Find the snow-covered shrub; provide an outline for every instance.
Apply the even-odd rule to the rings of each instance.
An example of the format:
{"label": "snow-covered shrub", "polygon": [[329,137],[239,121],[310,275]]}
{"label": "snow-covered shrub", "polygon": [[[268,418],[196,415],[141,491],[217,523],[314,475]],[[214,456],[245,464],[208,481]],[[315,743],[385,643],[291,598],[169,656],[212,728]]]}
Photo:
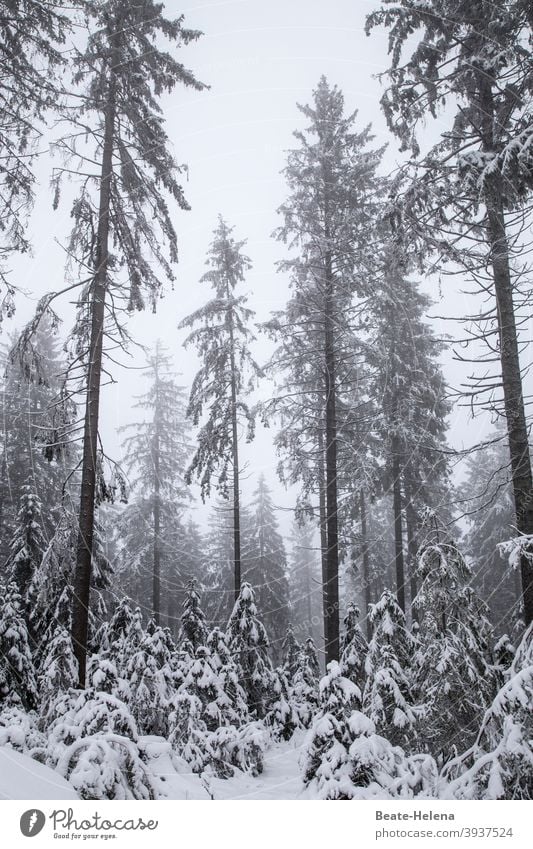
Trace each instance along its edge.
{"label": "snow-covered shrub", "polygon": [[137,726],[127,706],[112,694],[90,688],[84,691],[72,691],[57,699],[56,708],[57,717],[50,727],[46,749],[45,763],[71,782],[82,799],[149,799],[154,797],[152,785],[139,751]]}
{"label": "snow-covered shrub", "polygon": [[7,746],[25,754],[37,755],[44,750],[45,738],[38,728],[38,716],[34,711],[27,712],[19,706],[13,704],[4,706],[0,713],[0,747]]}
{"label": "snow-covered shrub", "polygon": [[123,598],[116,607],[109,622],[102,625],[94,638],[98,648],[97,654],[111,661],[115,666],[120,678],[127,678],[127,668],[131,658],[135,654],[145,635],[142,623],[142,613],[138,607],[132,612],[128,598]]}
{"label": "snow-covered shrub", "polygon": [[432,797],[436,794],[437,772],[436,764],[430,756],[424,755],[407,756],[400,746],[394,746],[384,737],[376,733],[375,723],[357,709],[360,704],[360,691],[354,683],[342,676],[340,666],[335,662],[328,664],[326,676],[320,681],[321,710],[308,735],[306,742],[303,779],[306,785],[314,784],[319,798],[333,800],[392,798]]}
{"label": "snow-covered shrub", "polygon": [[21,599],[16,585],[12,583],[5,587],[0,588],[0,703],[15,704],[22,704],[27,710],[35,707],[37,703],[37,687],[36,678],[32,655],[30,650],[27,627],[21,612]]}
{"label": "snow-covered shrub", "polygon": [[394,596],[389,590],[385,590],[378,602],[370,607],[369,615],[372,628],[372,635],[365,661],[366,678],[363,696],[363,711],[372,720],[379,732],[394,744],[407,745],[412,739],[417,713],[414,707],[410,679],[410,667],[412,660],[414,644],[406,626],[405,616]]}
{"label": "snow-covered shrub", "polygon": [[155,798],[153,782],[140,756],[137,744],[128,738],[119,735],[107,734],[103,735],[97,734],[77,740],[65,748],[55,764],[56,771],[70,782],[80,797],[87,800],[116,799],[151,799]]}
{"label": "snow-covered shrub", "polygon": [[110,694],[126,704],[129,705],[131,701],[131,689],[127,680],[119,677],[115,663],[106,657],[98,654],[93,654],[88,658],[86,675],[87,681],[96,691]]}
{"label": "snow-covered shrub", "polygon": [[317,711],[319,700],[318,688],[320,673],[317,651],[313,639],[308,637],[299,651],[297,666],[292,681],[292,699],[298,719],[298,724],[306,728],[310,726]]}
{"label": "snow-covered shrub", "polygon": [[270,709],[265,718],[265,725],[271,729],[274,736],[278,739],[289,740],[296,729],[301,726],[300,720],[297,712],[292,702],[288,684],[283,668],[278,668],[275,673],[275,679],[273,687],[274,699]]}
{"label": "snow-covered shrub", "polygon": [[249,711],[252,716],[261,719],[267,714],[275,698],[275,677],[268,652],[269,644],[265,629],[257,615],[254,592],[249,583],[244,582],[234,606],[228,625],[227,634],[228,647],[234,658],[238,670],[239,680],[245,692]]}
{"label": "snow-covered shrub", "polygon": [[38,677],[40,702],[41,725],[43,730],[47,729],[54,717],[54,706],[58,697],[78,684],[78,663],[74,655],[71,636],[63,627],[59,627],[44,654]]}
{"label": "snow-covered shrub", "polygon": [[423,705],[423,712],[417,728],[418,740],[436,756],[463,750],[473,743],[484,713],[494,697],[497,686],[497,677],[492,661],[492,630],[486,617],[486,607],[467,583],[470,576],[470,570],[454,544],[450,542],[441,542],[437,539],[431,540],[420,550],[418,572],[420,588],[414,603],[421,615],[420,646],[416,652],[413,665],[414,684],[418,699]]}
{"label": "snow-covered shrub", "polygon": [[288,679],[291,680],[296,671],[298,663],[298,658],[300,650],[300,646],[295,638],[292,624],[289,624],[282,645],[282,667]]}
{"label": "snow-covered shrub", "polygon": [[341,657],[340,661],[342,674],[354,682],[362,690],[364,685],[365,671],[365,661],[368,650],[368,644],[358,623],[360,613],[358,608],[353,603],[349,603],[344,621],[344,630],[341,648]]}
{"label": "snow-covered shrub", "polygon": [[211,752],[211,759],[209,767],[218,777],[231,777],[237,769],[255,776],[259,775],[263,769],[263,756],[269,740],[269,736],[262,722],[250,722],[239,728],[232,726],[221,727],[212,732],[208,732],[207,739]]}
{"label": "snow-covered shrub", "polygon": [[168,733],[168,716],[174,689],[174,679],[161,629],[157,629],[149,633],[148,631],[144,634],[136,651],[131,655],[126,668],[126,675],[131,691],[130,707],[141,734],[153,734],[166,737]]}
{"label": "snow-covered shrub", "polygon": [[218,628],[214,628],[207,639],[207,647],[209,654],[209,663],[219,682],[220,691],[219,702],[224,708],[225,724],[239,725],[249,719],[246,695],[239,682],[239,673],[235,662],[229,650],[224,632]]}
{"label": "snow-covered shrub", "polygon": [[533,626],[531,624],[518,649],[508,677],[485,714],[475,744],[466,752],[447,764],[443,772],[450,784],[446,791],[447,797],[458,799],[533,799]]}
{"label": "snow-covered shrub", "polygon": [[109,693],[95,691],[92,687],[82,691],[74,690],[60,698],[58,702],[58,716],[50,728],[48,737],[50,746],[53,751],[54,746],[69,745],[82,737],[86,737],[96,734],[110,734],[124,736],[134,741],[138,739],[138,730],[134,719],[127,705]]}
{"label": "snow-covered shrub", "polygon": [[202,719],[203,706],[200,697],[185,690],[178,693],[174,701],[174,707],[169,716],[169,725],[170,729],[169,740],[173,748],[189,765],[192,772],[202,773],[215,758],[209,742],[206,724]]}
{"label": "snow-covered shrub", "polygon": [[[319,794],[325,798],[351,798],[341,790],[350,771],[348,749],[351,742],[347,722],[352,713],[361,707],[361,694],[359,688],[352,682],[342,676],[339,664],[332,661],[328,666],[326,674],[321,680],[319,685],[320,709],[307,738],[305,746],[304,783],[308,784],[312,781],[317,781],[319,785]],[[336,787],[335,792],[329,783],[332,779]],[[329,796],[330,791],[339,794]]]}
{"label": "snow-covered shrub", "polygon": [[180,642],[189,644],[192,650],[191,653],[194,655],[198,647],[205,645],[207,638],[207,629],[205,623],[205,616],[201,607],[196,579],[192,579],[188,584],[183,607],[183,611],[181,619]]}

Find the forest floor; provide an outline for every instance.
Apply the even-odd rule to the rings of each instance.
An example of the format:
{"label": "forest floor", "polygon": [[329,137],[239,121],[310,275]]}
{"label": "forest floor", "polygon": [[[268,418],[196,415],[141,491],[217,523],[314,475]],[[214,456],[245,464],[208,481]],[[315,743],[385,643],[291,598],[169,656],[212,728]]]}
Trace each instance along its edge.
{"label": "forest floor", "polygon": [[[302,754],[305,732],[295,734],[290,741],[271,745],[264,754],[264,771],[256,777],[241,772],[231,779],[222,779],[198,775],[184,771],[185,764],[177,771],[170,757],[168,743],[161,738],[153,737],[143,737],[149,757],[148,767],[158,791],[157,798],[172,800],[237,800],[241,799],[260,800],[300,800],[312,798],[309,791],[302,786],[300,759]],[[0,750],[0,799],[78,799],[75,789],[56,772],[29,757],[3,746]]]}
{"label": "forest floor", "polygon": [[305,736],[305,732],[295,734],[291,740],[271,745],[265,753],[263,773],[255,777],[242,773],[230,779],[206,778],[191,774],[176,773],[169,763],[167,772],[165,756],[158,766],[157,773],[164,787],[164,796],[169,799],[195,799],[236,800],[240,799],[261,800],[288,799],[288,800],[309,799],[309,793],[302,785],[300,761]]}

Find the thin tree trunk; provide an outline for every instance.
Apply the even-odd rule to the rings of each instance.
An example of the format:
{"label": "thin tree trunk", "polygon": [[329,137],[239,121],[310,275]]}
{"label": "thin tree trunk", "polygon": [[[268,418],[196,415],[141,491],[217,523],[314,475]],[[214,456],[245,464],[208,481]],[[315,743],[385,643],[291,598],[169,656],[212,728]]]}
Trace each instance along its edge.
{"label": "thin tree trunk", "polygon": [[[336,366],[334,336],[334,282],[331,252],[328,247],[325,256],[325,360],[326,382],[326,480],[327,546],[327,593],[328,605],[327,610],[328,636],[326,648],[326,662],[338,661],[340,649],[339,631],[338,542],[337,460],[336,379]],[[326,241],[329,242],[329,233],[326,233]]]}
{"label": "thin tree trunk", "polygon": [[361,535],[362,537],[362,564],[363,580],[365,599],[365,616],[367,636],[370,641],[371,636],[371,629],[369,613],[369,608],[372,602],[371,595],[370,566],[366,509],[366,501],[364,491],[362,488],[360,494]]}
{"label": "thin tree trunk", "polygon": [[[233,311],[231,307],[228,311],[228,319],[230,339],[231,396],[232,406],[232,453],[233,475],[233,518],[234,554],[234,595],[235,601],[239,597],[241,582],[241,546],[240,513],[239,470],[238,439],[237,404],[237,396],[235,375],[236,371],[234,343]],[[228,300],[232,296],[228,283]]]}
{"label": "thin tree trunk", "polygon": [[97,233],[97,258],[92,291],[91,324],[84,431],[79,526],[76,567],[74,577],[74,591],[72,617],[72,635],[74,652],[78,662],[80,687],[85,687],[86,661],[88,634],[88,622],[94,528],[99,410],[108,261],[110,195],[111,191],[113,146],[116,108],[115,103],[115,84],[114,69],[117,63],[116,51],[114,49],[111,62],[109,88],[105,110],[104,136],[100,186],[98,228]]}
{"label": "thin tree trunk", "polygon": [[418,591],[416,573],[418,544],[417,541],[417,524],[416,513],[412,501],[412,489],[409,483],[406,481],[406,506],[405,510],[407,538],[408,569],[410,588],[410,610],[412,622],[418,622],[418,613],[413,603]]}
{"label": "thin tree trunk", "polygon": [[328,618],[327,613],[328,605],[327,582],[327,551],[328,547],[327,542],[326,495],[326,491],[324,467],[324,442],[322,428],[319,426],[318,435],[318,450],[319,454],[318,463],[319,514],[320,541],[321,553],[322,600],[323,623],[324,637],[324,648],[326,648],[328,641]]}
{"label": "thin tree trunk", "polygon": [[400,606],[404,613],[406,609],[405,598],[405,584],[403,538],[402,501],[401,490],[401,468],[399,438],[395,433],[392,437],[391,451],[392,455],[393,497],[394,529],[395,535],[395,565],[396,577],[397,599]]}
{"label": "thin tree trunk", "polygon": [[160,506],[160,445],[159,422],[159,386],[158,361],[159,351],[156,351],[155,368],[155,393],[156,401],[154,413],[154,458],[154,509],[153,513],[154,525],[153,562],[152,598],[153,616],[156,625],[160,625],[160,612],[161,608],[160,591],[160,575],[161,569],[160,554],[161,513]]}
{"label": "thin tree trunk", "polygon": [[[496,168],[486,179],[485,200],[487,216],[487,233],[493,271],[494,288],[497,308],[504,403],[510,452],[513,489],[517,527],[519,532],[526,535],[533,534],[533,480],[523,393],[509,256],[509,250],[506,229],[502,175]],[[497,84],[484,73],[478,76],[484,152],[493,154],[497,153],[494,140],[495,108],[492,88]],[[526,627],[533,621],[533,565],[525,555],[521,557],[522,592]]]}

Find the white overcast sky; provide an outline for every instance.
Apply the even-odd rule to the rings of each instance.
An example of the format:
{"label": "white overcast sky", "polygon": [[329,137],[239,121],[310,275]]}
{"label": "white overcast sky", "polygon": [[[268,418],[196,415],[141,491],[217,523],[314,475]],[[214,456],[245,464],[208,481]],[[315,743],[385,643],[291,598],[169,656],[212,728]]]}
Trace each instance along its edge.
{"label": "white overcast sky", "polygon": [[[207,298],[206,286],[197,285],[204,268],[205,253],[219,212],[236,228],[236,237],[249,240],[246,250],[255,265],[247,280],[250,303],[260,321],[267,319],[271,310],[282,307],[288,296],[287,281],[275,271],[275,262],[284,256],[284,247],[270,238],[279,221],[276,210],[287,194],[281,172],[294,130],[304,125],[295,104],[308,102],[321,74],[343,89],[347,111],[358,110],[361,127],[371,121],[376,135],[375,146],[389,142],[385,163],[391,169],[399,158],[396,141],[389,135],[379,108],[380,84],[373,76],[387,67],[387,34],[376,30],[370,38],[364,34],[365,15],[377,6],[377,0],[240,0],[180,3],[170,0],[165,5],[168,18],[184,13],[186,24],[205,33],[198,42],[180,51],[178,58],[212,88],[201,93],[178,88],[163,102],[167,127],[177,161],[189,164],[189,178],[184,188],[193,211],[176,213],[180,258],[175,289],[167,294],[155,316],[145,312],[134,317],[130,326],[135,337],[148,346],[159,336],[175,354],[177,369],[183,373],[182,382],[189,384],[196,366],[194,355],[180,348],[184,334],[177,331],[178,322]],[[64,240],[70,226],[68,203],[53,213],[47,181],[50,165],[44,156],[39,165],[42,185],[31,227],[35,253],[15,263],[16,282],[37,295],[62,285],[63,255],[54,239]],[[129,421],[132,394],[139,391],[139,373],[116,370],[117,387],[105,393],[101,428],[109,452],[121,456],[114,428]],[[244,483],[245,494],[261,469],[275,485],[271,432],[259,428],[256,443],[245,451],[251,483]],[[475,429],[489,427],[455,412],[451,419],[450,438],[456,446],[475,441]],[[445,309],[456,314],[469,309],[455,282],[446,282]],[[18,328],[31,312],[34,301],[19,299],[16,317],[5,325]],[[295,497],[276,486],[276,499],[280,507],[291,508]],[[450,379],[456,382],[460,372],[448,356],[445,366]],[[260,360],[267,355],[268,346],[260,342],[255,350]]]}

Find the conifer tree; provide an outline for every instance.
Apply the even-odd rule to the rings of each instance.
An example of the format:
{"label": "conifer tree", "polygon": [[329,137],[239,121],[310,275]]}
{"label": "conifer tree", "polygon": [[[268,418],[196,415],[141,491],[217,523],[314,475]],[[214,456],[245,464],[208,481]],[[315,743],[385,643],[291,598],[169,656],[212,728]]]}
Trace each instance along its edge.
{"label": "conifer tree", "polygon": [[2,456],[0,463],[0,555],[3,561],[8,557],[8,546],[15,532],[23,489],[29,486],[40,500],[41,505],[43,534],[47,541],[51,538],[60,519],[62,502],[69,501],[64,496],[77,497],[76,480],[73,475],[78,459],[75,447],[61,448],[76,418],[75,405],[62,395],[62,380],[65,364],[58,351],[58,345],[53,323],[44,319],[32,339],[31,350],[22,365],[16,357],[17,342],[16,337],[6,360],[0,402],[0,411],[2,430],[0,441]]}
{"label": "conifer tree", "polygon": [[364,266],[372,217],[377,207],[378,182],[375,173],[381,153],[368,150],[371,129],[354,130],[355,115],[345,115],[343,94],[335,87],[330,87],[323,76],[313,94],[313,104],[298,107],[310,124],[303,132],[294,133],[300,146],[290,152],[285,173],[291,194],[280,210],[284,220],[277,236],[298,250],[299,256],[282,264],[282,269],[290,272],[295,290],[308,292],[301,301],[304,311],[291,330],[291,336],[313,333],[316,352],[311,361],[315,367],[311,376],[306,368],[296,385],[305,392],[314,394],[313,437],[311,444],[315,459],[315,481],[323,475],[325,549],[326,621],[327,661],[339,659],[339,536],[338,481],[340,466],[338,430],[343,421],[340,399],[344,378],[353,386],[354,374],[347,375],[344,364],[351,365],[354,347],[353,330],[353,297],[360,275],[355,272]]}
{"label": "conifer tree", "polygon": [[275,677],[268,652],[269,646],[267,635],[264,626],[258,617],[255,602],[255,593],[247,582],[243,583],[228,624],[227,635],[228,645],[239,671],[239,678],[246,694],[248,706],[251,715],[259,719],[264,718],[270,706],[274,693],[273,689]]}
{"label": "conifer tree", "polygon": [[131,689],[131,708],[133,716],[141,733],[168,736],[168,717],[173,691],[173,678],[168,651],[166,651],[165,642],[161,629],[156,626],[150,630],[150,623],[135,652],[130,655],[126,669],[126,676]]}
{"label": "conifer tree", "polygon": [[340,665],[343,676],[349,678],[363,691],[365,672],[365,662],[368,651],[368,644],[358,623],[359,617],[359,610],[354,604],[349,603],[344,621],[344,629],[341,647],[341,661]]}
{"label": "conifer tree", "polygon": [[[223,499],[217,499],[208,516],[208,529],[205,539],[205,567],[202,583],[206,599],[205,604],[206,614],[210,627],[225,628],[234,605],[234,537],[233,508]],[[245,506],[240,504],[240,520],[244,518]]]}
{"label": "conifer tree", "polygon": [[[65,289],[42,296],[35,317],[24,332],[18,349],[23,362],[31,339],[42,317],[53,315],[52,304],[62,293],[79,290],[76,324],[71,335],[71,384],[85,392],[85,407],[77,559],[73,599],[72,635],[79,666],[80,684],[84,685],[88,632],[96,500],[110,496],[110,489],[103,477],[103,458],[98,445],[100,389],[104,358],[109,345],[126,345],[125,313],[144,308],[146,299],[154,309],[161,291],[162,278],[173,279],[172,265],[177,261],[177,240],[165,194],[183,209],[189,209],[178,180],[180,170],[170,153],[159,105],[160,97],[180,84],[201,90],[202,84],[162,46],[161,37],[179,47],[199,38],[199,32],[184,27],[182,16],[173,22],[163,17],[162,6],[149,0],[138,6],[122,0],[88,1],[83,7],[87,35],[86,42],[74,50],[70,63],[76,88],[75,96],[60,107],[70,130],[56,145],[65,155],[68,164],[55,170],[55,205],[59,204],[61,177],[79,172],[80,190],[72,206],[73,229],[68,247],[69,263],[81,273]],[[82,125],[86,143],[72,148],[72,137]]]}
{"label": "conifer tree", "polygon": [[494,700],[484,716],[474,744],[471,748],[445,765],[444,776],[450,782],[445,792],[449,798],[462,799],[533,799],[533,756],[530,743],[533,732],[533,719],[530,708],[533,695],[533,630],[531,626],[526,632],[516,654],[516,658]]}
{"label": "conifer tree", "polygon": [[77,686],[78,678],[77,662],[74,653],[69,631],[60,625],[48,645],[41,664],[38,676],[40,711],[45,732],[54,717],[54,710],[56,699],[72,688]]}
{"label": "conifer tree", "polygon": [[205,622],[205,616],[200,604],[200,597],[197,588],[196,581],[193,579],[188,585],[182,614],[181,623],[180,639],[182,643],[186,643],[189,651],[194,655],[197,649],[201,646],[205,646],[208,634]]}
{"label": "conifer tree", "polygon": [[20,506],[17,518],[17,526],[10,545],[10,552],[6,566],[9,581],[15,583],[18,588],[24,613],[28,619],[29,592],[32,581],[42,561],[46,547],[42,525],[42,515],[40,499],[28,484],[23,489],[20,499]]}
{"label": "conifer tree", "polygon": [[[474,375],[465,391],[474,409],[486,408],[505,412],[510,455],[515,515],[520,534],[533,534],[532,476],[520,357],[520,267],[514,267],[514,252],[523,250],[531,209],[532,178],[530,96],[533,89],[529,45],[533,28],[529,4],[516,0],[502,7],[486,0],[473,3],[458,3],[454,0],[434,0],[422,5],[406,0],[387,2],[367,19],[367,31],[383,24],[389,31],[390,68],[386,72],[389,86],[380,100],[390,129],[400,139],[402,149],[412,153],[395,208],[396,237],[419,256],[430,253],[442,268],[450,260],[454,274],[461,266],[476,283],[483,302],[477,314],[466,317],[468,341],[474,349],[471,359],[482,364],[482,372]],[[533,564],[526,551],[520,559],[526,625],[533,619]],[[439,120],[442,112],[448,119],[437,143],[422,155],[425,145],[419,134],[429,118]],[[480,357],[479,342],[486,346]]]}
{"label": "conifer tree", "polygon": [[300,642],[308,635],[312,635],[316,643],[321,644],[323,637],[323,601],[321,568],[317,550],[318,544],[315,539],[316,533],[316,527],[312,522],[295,520],[292,526],[288,576],[291,611],[291,615],[295,636]]}
{"label": "conifer tree", "polygon": [[37,686],[34,666],[28,638],[28,634],[21,608],[21,599],[15,584],[11,584],[1,588],[0,605],[0,698],[1,702],[20,704],[28,711],[37,705]]}
{"label": "conifer tree", "polygon": [[487,437],[487,445],[472,453],[466,460],[465,478],[459,491],[466,515],[466,530],[463,540],[464,551],[472,570],[472,585],[487,604],[491,613],[490,619],[497,633],[512,629],[521,612],[520,570],[512,572],[506,557],[500,550],[499,545],[514,536],[514,506],[509,464],[510,460],[504,429],[499,429]]}
{"label": "conifer tree", "polygon": [[246,579],[255,589],[257,604],[267,631],[274,655],[274,661],[281,656],[281,644],[287,626],[289,593],[287,575],[286,555],[283,539],[279,531],[274,504],[263,473],[261,474],[250,506],[251,532],[247,547],[247,559],[244,575]]}
{"label": "conifer tree", "polygon": [[220,216],[214,233],[207,261],[209,269],[201,279],[213,288],[213,297],[205,305],[182,321],[180,327],[194,328],[185,341],[185,346],[195,344],[203,363],[193,382],[189,399],[188,414],[196,426],[201,422],[206,408],[209,412],[199,431],[197,448],[187,473],[188,483],[197,475],[200,482],[202,498],[208,497],[215,475],[218,490],[225,499],[229,498],[231,483],[233,513],[234,598],[238,598],[242,575],[241,552],[239,454],[239,422],[244,419],[247,430],[247,441],[252,440],[254,433],[254,415],[245,400],[261,371],[252,356],[249,346],[254,337],[249,326],[254,314],[246,305],[246,295],[236,295],[236,286],[244,282],[246,273],[251,267],[251,260],[241,252],[245,242],[237,242],[232,235],[233,231]]}
{"label": "conifer tree", "polygon": [[282,646],[283,662],[283,671],[291,681],[292,680],[297,668],[300,649],[299,645],[295,638],[292,624],[289,624]]}
{"label": "conifer tree", "polygon": [[318,687],[320,671],[316,647],[312,638],[307,638],[300,649],[296,671],[292,680],[292,695],[300,722],[305,727],[309,727],[314,719],[318,705],[319,698]]}
{"label": "conifer tree", "polygon": [[385,591],[378,602],[371,609],[370,614],[372,633],[365,662],[366,679],[363,694],[363,710],[377,728],[391,743],[405,745],[411,742],[417,717],[414,702],[410,675],[413,658],[414,642],[406,627],[405,616],[394,596],[390,591]]}
{"label": "conifer tree", "polygon": [[[134,496],[120,520],[120,526],[126,530],[122,555],[128,562],[128,571],[134,567],[132,561],[138,564],[137,570],[148,561],[151,565],[152,613],[157,624],[161,623],[161,581],[176,558],[176,548],[184,535],[180,525],[181,506],[185,501],[184,475],[188,450],[184,395],[182,389],[177,385],[170,357],[159,339],[148,360],[144,375],[149,382],[148,391],[137,398],[135,407],[148,413],[148,418],[143,421],[126,425],[123,430],[130,433],[123,443],[126,468],[133,474],[132,485]],[[176,586],[167,586],[165,581],[165,595],[176,591]]]}
{"label": "conifer tree", "polygon": [[435,756],[442,751],[463,751],[475,738],[483,714],[495,695],[496,679],[492,661],[492,629],[486,617],[486,608],[469,585],[470,571],[464,559],[452,541],[444,537],[442,530],[437,526],[426,530],[426,540],[420,552],[419,573],[420,588],[416,602],[421,613],[420,626],[420,644],[414,663],[415,684],[425,708],[418,733]]}
{"label": "conifer tree", "polygon": [[[406,612],[406,585],[410,577],[411,602],[416,595],[415,562],[420,516],[427,506],[442,512],[449,494],[445,448],[446,417],[450,409],[444,377],[439,361],[443,347],[423,318],[429,307],[429,300],[421,294],[416,283],[405,276],[405,261],[389,245],[384,248],[382,278],[370,308],[374,325],[367,353],[367,362],[373,372],[371,393],[380,401],[376,427],[384,463],[384,489],[392,492],[397,598],[402,610]],[[404,542],[407,530],[410,575],[406,576]]]}
{"label": "conifer tree", "polygon": [[44,133],[43,119],[56,107],[59,89],[58,73],[67,60],[61,48],[72,25],[61,3],[44,3],[39,0],[11,0],[0,18],[0,61],[3,82],[0,97],[0,323],[4,315],[10,316],[14,311],[14,287],[9,278],[8,258],[12,252],[27,252],[30,247],[26,225],[27,215],[33,204],[35,183],[33,167],[38,141]]}

